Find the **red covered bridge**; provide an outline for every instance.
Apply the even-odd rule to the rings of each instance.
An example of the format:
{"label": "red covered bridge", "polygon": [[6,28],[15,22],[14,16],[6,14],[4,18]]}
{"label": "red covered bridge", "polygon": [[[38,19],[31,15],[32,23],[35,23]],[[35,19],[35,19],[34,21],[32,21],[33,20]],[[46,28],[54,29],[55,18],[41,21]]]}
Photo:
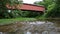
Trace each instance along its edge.
{"label": "red covered bridge", "polygon": [[[32,4],[28,4],[24,3],[21,5],[16,5],[16,8],[20,10],[24,10],[35,11],[44,12],[45,11],[45,7],[43,6],[39,6]],[[5,6],[9,9],[15,9],[15,6],[11,6],[8,4]]]}

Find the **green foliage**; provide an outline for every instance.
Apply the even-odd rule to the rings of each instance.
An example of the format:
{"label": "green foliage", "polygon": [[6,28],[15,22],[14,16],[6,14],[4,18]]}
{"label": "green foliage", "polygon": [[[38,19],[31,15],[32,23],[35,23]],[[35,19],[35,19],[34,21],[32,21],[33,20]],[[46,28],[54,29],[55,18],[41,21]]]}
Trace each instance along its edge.
{"label": "green foliage", "polygon": [[52,4],[47,7],[47,11],[45,15],[45,17],[50,17],[50,19],[52,15],[53,17],[53,12],[55,8],[55,4]]}
{"label": "green foliage", "polygon": [[39,2],[35,2],[35,4],[40,5],[41,5],[45,6],[46,10],[48,6],[54,3],[54,0],[44,0]]}
{"label": "green foliage", "polygon": [[21,16],[24,17],[35,17],[40,16],[44,13],[32,11],[21,11]]}
{"label": "green foliage", "polygon": [[[51,8],[53,8],[51,10],[47,12],[46,17],[56,18],[60,18],[60,6],[59,2],[60,4],[59,0],[55,0],[55,2],[52,6]],[[50,8],[49,7],[49,9],[50,9]],[[49,13],[48,14],[48,12],[49,12]]]}
{"label": "green foliage", "polygon": [[7,10],[8,10],[6,6],[6,4],[10,4],[11,6],[17,4],[21,4],[21,1],[15,0],[0,0],[0,18],[7,18],[5,17],[9,16],[9,14]]}
{"label": "green foliage", "polygon": [[11,12],[9,12],[9,17],[12,18],[20,17],[21,15],[20,14],[20,10],[11,10]]}
{"label": "green foliage", "polygon": [[40,2],[36,2],[33,4],[40,5],[44,5],[44,2],[42,1],[38,1]]}
{"label": "green foliage", "polygon": [[60,0],[44,0],[36,4],[43,5],[44,5],[46,9],[45,14],[42,16],[44,17],[48,18],[46,17],[51,18],[60,18]]}
{"label": "green foliage", "polygon": [[35,21],[37,19],[33,18],[26,18],[18,17],[20,18],[16,18],[8,19],[0,19],[0,25],[2,25],[14,23],[22,21],[26,21],[24,22],[29,21]]}

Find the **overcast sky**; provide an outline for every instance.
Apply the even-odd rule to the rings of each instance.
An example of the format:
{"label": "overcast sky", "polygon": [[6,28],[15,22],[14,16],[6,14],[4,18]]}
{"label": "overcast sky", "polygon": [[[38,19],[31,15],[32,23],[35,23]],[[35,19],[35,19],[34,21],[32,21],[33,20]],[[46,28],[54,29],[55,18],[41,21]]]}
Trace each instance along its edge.
{"label": "overcast sky", "polygon": [[33,4],[34,2],[39,1],[43,1],[41,0],[23,0],[23,3]]}

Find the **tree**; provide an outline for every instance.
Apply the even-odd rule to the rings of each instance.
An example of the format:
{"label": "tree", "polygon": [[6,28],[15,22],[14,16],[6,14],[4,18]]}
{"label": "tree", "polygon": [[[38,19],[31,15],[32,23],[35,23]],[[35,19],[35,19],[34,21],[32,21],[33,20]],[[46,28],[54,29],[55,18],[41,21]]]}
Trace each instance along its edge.
{"label": "tree", "polygon": [[8,13],[7,9],[8,11],[8,8],[6,6],[6,4],[9,4],[11,6],[17,5],[21,3],[21,0],[0,0],[0,18],[6,18],[4,17],[9,16]]}
{"label": "tree", "polygon": [[48,14],[47,12],[46,17],[56,18],[60,18],[60,0],[53,0],[56,2],[52,5],[52,9],[48,11]]}
{"label": "tree", "polygon": [[48,6],[54,3],[54,0],[45,0],[41,1],[35,2],[35,4],[40,5],[42,5],[47,9]]}
{"label": "tree", "polygon": [[[41,2],[38,3],[39,5],[44,5],[46,9],[46,11],[45,11],[46,13],[44,14],[44,17],[48,17],[48,18],[60,18],[60,0],[44,0]],[[47,12],[46,11],[47,11]]]}

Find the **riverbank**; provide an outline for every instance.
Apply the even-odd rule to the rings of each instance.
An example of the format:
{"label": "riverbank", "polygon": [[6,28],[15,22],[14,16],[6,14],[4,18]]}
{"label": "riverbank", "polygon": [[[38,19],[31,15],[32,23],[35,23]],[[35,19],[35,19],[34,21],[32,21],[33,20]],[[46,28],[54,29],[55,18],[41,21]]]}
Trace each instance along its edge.
{"label": "riverbank", "polygon": [[11,19],[0,19],[0,25],[10,24],[15,22],[22,21],[35,21],[37,19],[33,18],[13,18]]}
{"label": "riverbank", "polygon": [[43,17],[40,17],[36,18],[37,20],[44,21],[60,21],[60,18],[47,18]]}
{"label": "riverbank", "polygon": [[56,21],[60,22],[60,19],[58,18],[14,18],[10,19],[0,19],[0,25],[10,24],[13,23],[21,21],[19,22],[23,21],[21,22],[26,21],[45,21],[56,22]]}

